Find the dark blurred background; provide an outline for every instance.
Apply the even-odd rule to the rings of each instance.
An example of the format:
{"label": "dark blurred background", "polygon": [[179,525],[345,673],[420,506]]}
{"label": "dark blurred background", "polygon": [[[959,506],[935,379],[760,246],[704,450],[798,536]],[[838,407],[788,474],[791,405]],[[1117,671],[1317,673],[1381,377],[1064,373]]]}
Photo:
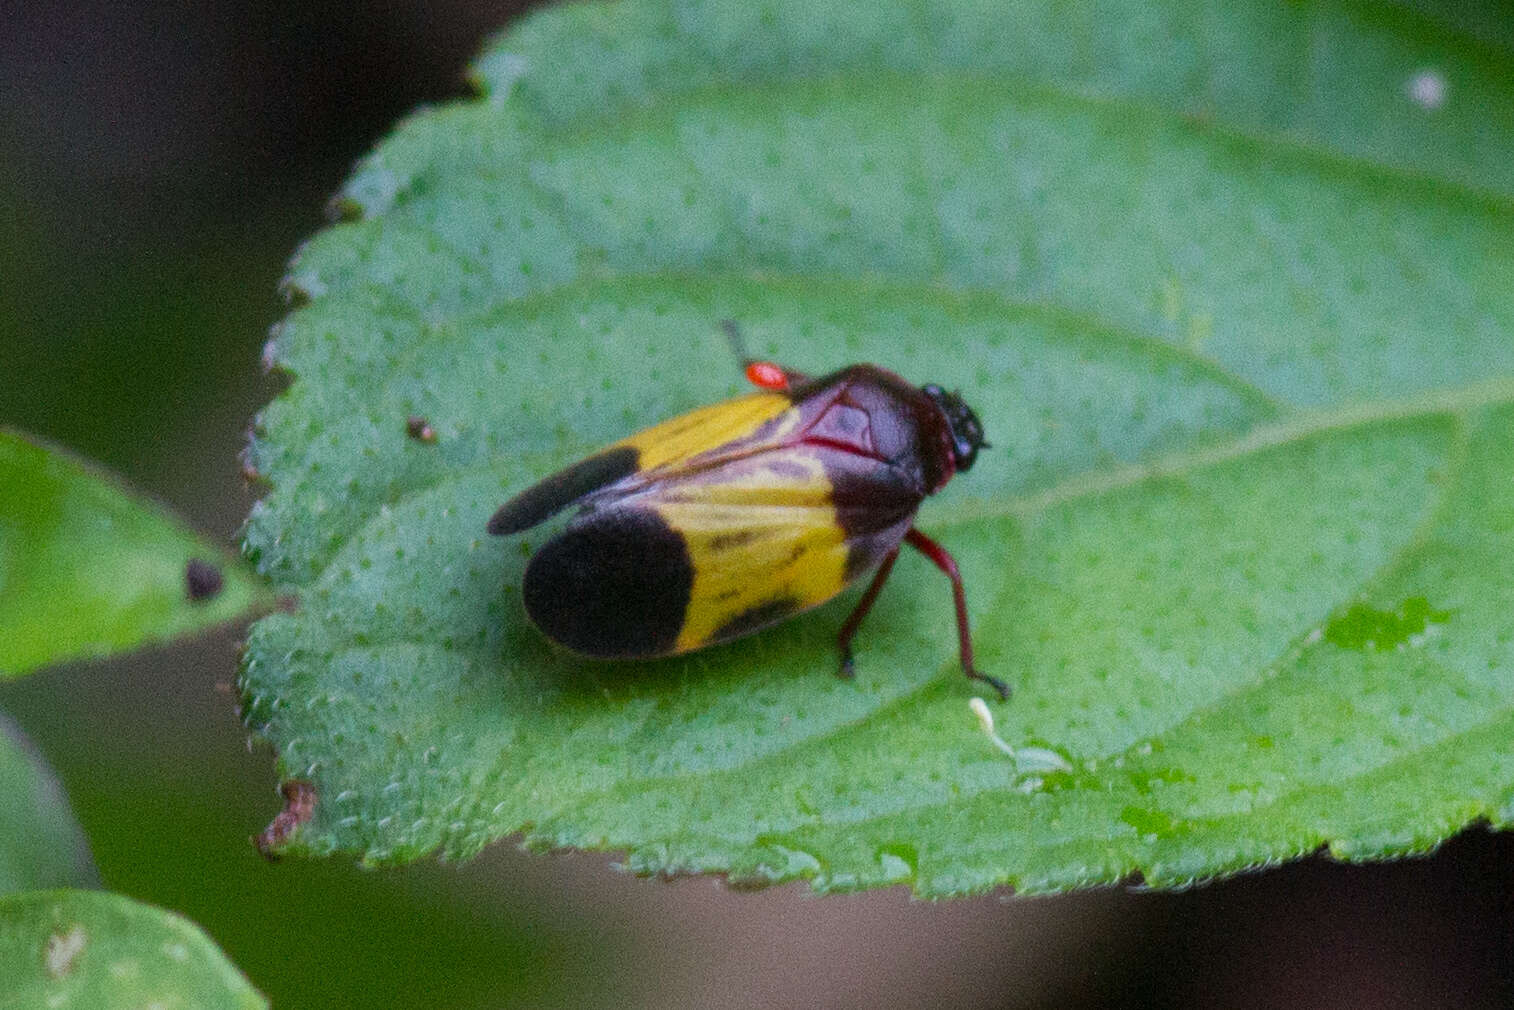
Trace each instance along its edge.
{"label": "dark blurred background", "polygon": [[[1473,829],[1429,858],[1358,868],[1316,858],[1175,894],[1114,888],[1051,899],[980,898],[926,905],[898,890],[817,900],[798,886],[741,894],[711,880],[643,881],[615,872],[611,855],[528,856],[503,843],[473,863],[373,872],[342,862],[265,864],[247,843],[279,807],[269,752],[248,745],[232,708],[237,628],[204,640],[108,663],[74,664],[0,687],[0,708],[14,715],[62,775],[108,887],[181,911],[201,923],[278,1007],[729,1006],[1514,1006],[1514,836]],[[283,264],[298,242],[323,224],[323,205],[353,163],[415,105],[464,97],[466,62],[524,3],[397,0],[366,6],[311,0],[110,3],[94,1],[0,6],[0,424],[24,428],[105,463],[227,545],[252,499],[235,462],[250,415],[281,387],[256,366],[266,330],[284,311],[274,292]]]}

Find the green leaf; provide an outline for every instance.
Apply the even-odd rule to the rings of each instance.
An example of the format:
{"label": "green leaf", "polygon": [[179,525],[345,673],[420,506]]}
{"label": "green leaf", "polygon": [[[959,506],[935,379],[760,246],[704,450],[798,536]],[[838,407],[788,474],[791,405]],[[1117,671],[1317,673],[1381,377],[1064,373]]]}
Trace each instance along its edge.
{"label": "green leaf", "polygon": [[[256,606],[267,606],[269,593],[220,548],[201,540],[160,507],[124,490],[118,483],[64,453],[39,445],[12,431],[0,430],[0,676],[15,676],[47,664],[122,651],[144,643],[203,629],[240,617]],[[193,563],[200,575],[193,591],[187,569]]]}
{"label": "green leaf", "polygon": [[[273,485],[245,528],[247,551],[301,606],[252,630],[242,681],[249,724],[275,744],[282,775],[312,781],[321,799],[288,848],[396,863],[438,848],[458,856],[517,832],[531,845],[621,849],[636,871],[708,871],[834,890],[904,882],[923,895],[1068,888],[1131,876],[1164,886],[1328,848],[1352,860],[1423,850],[1477,818],[1503,826],[1514,813],[1514,438],[1514,49],[1508,37],[1397,7],[1241,2],[1216,15],[1187,3],[1114,2],[1087,8],[986,3],[623,3],[561,6],[524,21],[480,59],[481,99],[417,114],[362,164],[340,198],[350,217],[302,249],[287,282],[299,301],[270,350],[297,381],[263,413],[250,454]],[[569,658],[524,621],[518,588],[525,557],[548,533],[497,541],[483,527],[499,503],[553,469],[645,425],[740,390],[717,321],[738,319],[757,352],[813,373],[863,360],[962,390],[994,446],[918,516],[962,563],[981,666],[1017,689],[993,710],[1003,740],[1043,752],[1020,766],[979,730],[957,662],[948,586],[923,558],[904,557],[859,640],[856,681],[836,679],[834,636],[856,594],[742,642],[663,662],[598,664]],[[406,438],[410,415],[425,417],[437,441]]]}
{"label": "green leaf", "polygon": [[0,1010],[40,1007],[81,1006],[106,1010],[160,1007],[164,1010],[215,1010],[219,1008],[262,1008],[268,1005],[201,929],[181,916],[113,894],[93,891],[59,890],[31,892],[0,898]]}
{"label": "green leaf", "polygon": [[98,877],[85,839],[54,772],[10,720],[0,716],[0,895],[65,886],[97,886]]}

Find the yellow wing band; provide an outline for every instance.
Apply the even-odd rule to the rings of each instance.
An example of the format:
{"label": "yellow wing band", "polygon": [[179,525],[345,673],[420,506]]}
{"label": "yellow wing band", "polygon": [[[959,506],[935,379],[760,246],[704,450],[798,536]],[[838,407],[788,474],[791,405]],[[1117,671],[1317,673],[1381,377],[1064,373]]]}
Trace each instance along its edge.
{"label": "yellow wing band", "polygon": [[[616,445],[634,448],[638,451],[638,471],[649,471],[749,437],[763,425],[787,411],[793,414],[789,426],[799,424],[799,414],[788,397],[780,393],[759,392],[694,410],[631,435]],[[783,432],[775,432],[775,437],[781,437]]]}

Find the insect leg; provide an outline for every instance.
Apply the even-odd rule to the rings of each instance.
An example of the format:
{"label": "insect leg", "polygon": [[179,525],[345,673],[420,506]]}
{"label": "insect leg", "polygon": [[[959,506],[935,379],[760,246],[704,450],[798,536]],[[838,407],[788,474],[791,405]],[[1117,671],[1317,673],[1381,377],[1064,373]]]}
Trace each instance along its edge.
{"label": "insect leg", "polygon": [[954,559],[945,549],[916,529],[912,528],[905,534],[905,541],[925,555],[948,576],[952,583],[958,629],[961,666],[968,677],[986,682],[998,692],[1002,700],[1007,700],[1010,692],[1008,686],[1001,681],[978,671],[975,667],[963,585],[957,565]]}
{"label": "insect leg", "polygon": [[780,391],[785,391],[808,380],[809,376],[772,362],[754,358],[749,355],[741,332],[734,320],[724,320],[721,325],[738,359],[742,365],[748,381],[759,388]]}
{"label": "insect leg", "polygon": [[850,679],[854,674],[854,670],[851,643],[864,619],[874,603],[889,575],[899,553],[897,546],[883,560],[859,603],[843,625],[838,637],[838,642],[841,654],[841,664],[838,675]]}

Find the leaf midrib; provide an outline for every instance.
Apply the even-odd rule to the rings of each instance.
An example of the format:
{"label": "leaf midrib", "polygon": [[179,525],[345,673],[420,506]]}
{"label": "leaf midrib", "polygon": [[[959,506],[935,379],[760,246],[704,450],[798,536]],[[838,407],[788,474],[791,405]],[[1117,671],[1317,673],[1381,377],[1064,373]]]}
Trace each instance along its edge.
{"label": "leaf midrib", "polygon": [[[1315,437],[1375,426],[1466,414],[1473,410],[1514,405],[1514,377],[1497,377],[1467,386],[1434,390],[1403,399],[1359,402],[1328,410],[1299,410],[1281,421],[1256,425],[1239,436],[1198,448],[1179,450],[1146,462],[1091,469],[1030,495],[1012,496],[994,504],[969,498],[958,504],[931,508],[927,517],[932,528],[945,528],[996,518],[1028,519],[1055,507],[1149,482],[1180,477],[1212,466],[1302,443]],[[305,588],[318,591],[325,579],[339,577],[332,565],[379,520],[419,496],[428,495],[492,470],[492,464],[486,460],[458,469],[439,481],[430,482],[395,500],[382,503],[366,516],[332,552]],[[397,638],[368,642],[368,646],[383,644],[435,644],[422,641]]]}
{"label": "leaf midrib", "polygon": [[[1188,709],[1159,729],[1142,734],[1141,741],[1159,740],[1181,726],[1220,711],[1240,695],[1259,689],[1311,644],[1310,633],[1347,600],[1356,598],[1365,587],[1383,581],[1410,559],[1440,523],[1461,482],[1467,461],[1468,432],[1462,423],[1446,456],[1447,471],[1435,501],[1427,504],[1413,532],[1383,564],[1360,580],[1358,588],[1348,593],[1293,637],[1272,659],[1259,665],[1259,676],[1240,681],[1201,706]],[[944,663],[940,675],[928,678],[856,717],[827,727],[822,731],[781,743],[773,749],[725,767],[635,777],[578,793],[566,804],[535,820],[571,821],[573,812],[625,793],[687,781],[750,773],[756,767],[792,761],[796,753],[824,745],[826,741],[870,725],[891,712],[919,702],[923,694],[944,688],[951,664]],[[846,823],[865,823],[909,809],[928,810],[953,801],[945,800],[909,804],[875,815],[854,819]],[[393,644],[426,649],[435,648],[435,642],[409,639],[392,639],[350,648],[370,652]],[[1079,755],[1101,761],[1129,752],[1140,740],[1106,754]],[[473,654],[479,661],[488,657],[464,645],[455,651]],[[1452,412],[1442,409],[1411,416],[1442,416]],[[1384,417],[1373,414],[1359,423],[1383,423]],[[967,795],[976,796],[992,789],[970,789]],[[779,826],[776,830],[791,830],[802,825]],[[1328,431],[1329,427],[1308,432],[1309,436]],[[350,651],[338,645],[336,652]],[[1508,394],[1501,402],[1512,402]]]}
{"label": "leaf midrib", "polygon": [[[466,343],[472,330],[500,325],[548,311],[565,302],[591,301],[602,292],[613,292],[619,296],[664,293],[669,285],[683,285],[693,290],[712,283],[824,295],[829,291],[854,300],[883,297],[904,302],[926,303],[949,314],[988,314],[1000,308],[1007,324],[1023,316],[1050,323],[1052,340],[1067,341],[1066,333],[1077,332],[1077,339],[1104,342],[1146,356],[1155,364],[1183,364],[1227,389],[1261,413],[1276,414],[1297,409],[1190,346],[1122,326],[1048,300],[1024,299],[982,289],[946,288],[936,284],[850,276],[773,274],[756,277],[745,273],[656,271],[644,273],[608,273],[580,279],[513,300],[493,303],[483,310],[455,315],[427,330],[426,338],[404,347],[386,367],[385,391],[439,347]],[[396,498],[374,501],[344,537],[309,561],[315,572],[307,579],[290,580],[286,588],[315,587],[328,575],[331,564],[389,508],[401,507],[408,501],[470,474],[491,469],[487,460],[457,469],[456,476],[416,486]],[[273,490],[253,508],[266,508],[297,488],[309,467],[309,456],[302,453],[288,472],[272,472]],[[372,410],[372,393],[343,384],[334,391],[341,398],[333,412]],[[284,352],[278,360],[279,367],[299,378],[303,370],[297,355]],[[279,403],[290,403],[298,384],[280,394]],[[594,451],[595,445],[582,445],[581,452]]]}
{"label": "leaf midrib", "polygon": [[1379,426],[1421,421],[1437,417],[1463,417],[1475,410],[1514,406],[1514,377],[1498,377],[1466,386],[1431,390],[1403,399],[1353,402],[1330,410],[1300,410],[1281,421],[1258,424],[1237,437],[1206,446],[1176,451],[1146,462],[1087,471],[1031,495],[1013,496],[993,506],[973,508],[971,502],[934,517],[939,525],[948,526],[994,518],[1029,518],[1055,507],[1149,482],[1181,477],[1212,466],[1306,442],[1312,438]]}

